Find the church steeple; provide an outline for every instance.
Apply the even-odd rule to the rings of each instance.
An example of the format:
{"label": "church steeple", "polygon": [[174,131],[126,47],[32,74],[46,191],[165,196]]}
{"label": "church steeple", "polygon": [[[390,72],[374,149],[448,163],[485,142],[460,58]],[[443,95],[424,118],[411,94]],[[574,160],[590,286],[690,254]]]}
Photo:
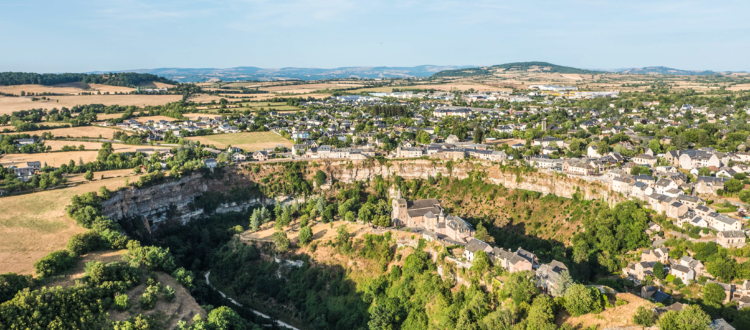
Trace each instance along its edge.
{"label": "church steeple", "polygon": [[396,199],[401,199],[403,198],[402,195],[400,188],[399,188],[397,192]]}

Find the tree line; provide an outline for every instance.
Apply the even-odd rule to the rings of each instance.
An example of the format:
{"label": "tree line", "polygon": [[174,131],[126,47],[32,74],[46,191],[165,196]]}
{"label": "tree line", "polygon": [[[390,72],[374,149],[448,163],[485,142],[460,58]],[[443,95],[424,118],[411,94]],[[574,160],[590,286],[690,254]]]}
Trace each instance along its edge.
{"label": "tree line", "polygon": [[120,73],[98,74],[72,73],[52,74],[49,73],[41,74],[30,72],[0,72],[0,84],[5,86],[14,85],[32,84],[47,85],[45,86],[76,82],[102,84],[116,86],[135,87],[143,83],[153,82],[157,82],[176,85],[177,82],[153,74],[125,72]]}

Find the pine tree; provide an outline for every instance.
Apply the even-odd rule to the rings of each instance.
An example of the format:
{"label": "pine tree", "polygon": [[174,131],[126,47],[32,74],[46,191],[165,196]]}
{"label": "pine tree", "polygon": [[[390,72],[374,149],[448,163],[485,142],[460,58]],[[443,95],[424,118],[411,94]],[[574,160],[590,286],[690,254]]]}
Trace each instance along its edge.
{"label": "pine tree", "polygon": [[324,212],[326,205],[325,199],[321,196],[320,196],[317,201],[316,206],[316,210],[321,214]]}
{"label": "pine tree", "polygon": [[250,221],[250,227],[251,227],[253,231],[257,231],[259,228],[262,220],[261,219],[261,212],[257,209],[255,209],[252,214]]}
{"label": "pine tree", "polygon": [[560,297],[565,295],[570,287],[574,284],[571,276],[567,270],[561,272],[557,282],[557,285],[553,288],[552,292],[553,296]]}
{"label": "pine tree", "polygon": [[265,206],[261,208],[260,213],[260,218],[261,222],[265,224],[266,223],[270,220],[270,215],[268,210]]}

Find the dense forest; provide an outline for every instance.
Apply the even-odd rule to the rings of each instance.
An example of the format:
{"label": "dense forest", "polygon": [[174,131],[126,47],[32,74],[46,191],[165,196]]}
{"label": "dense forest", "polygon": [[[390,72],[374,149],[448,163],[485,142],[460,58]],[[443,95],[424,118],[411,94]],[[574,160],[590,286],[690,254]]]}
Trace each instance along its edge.
{"label": "dense forest", "polygon": [[178,84],[171,80],[152,74],[133,73],[129,72],[102,74],[69,73],[55,74],[41,74],[29,72],[0,72],[0,85],[10,86],[11,85],[36,84],[49,86],[52,85],[76,82],[102,84],[115,86],[134,87],[144,83],[155,82],[170,84]]}

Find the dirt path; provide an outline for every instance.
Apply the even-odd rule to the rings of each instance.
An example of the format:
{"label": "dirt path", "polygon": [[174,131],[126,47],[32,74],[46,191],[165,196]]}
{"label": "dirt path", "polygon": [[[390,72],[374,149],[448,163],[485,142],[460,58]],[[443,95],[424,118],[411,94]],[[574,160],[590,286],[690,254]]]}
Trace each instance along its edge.
{"label": "dirt path", "polygon": [[[210,271],[208,271],[205,275],[205,277],[206,281],[209,286],[210,287],[221,294],[224,298],[226,298],[236,305],[242,307],[242,305],[237,302],[233,299],[229,297],[227,297],[227,295],[220,291],[210,284],[209,275],[210,275]],[[276,323],[281,326],[289,328],[293,330],[301,330],[277,319]],[[253,313],[267,319],[271,319],[270,318],[269,316],[252,309],[250,309]]]}

